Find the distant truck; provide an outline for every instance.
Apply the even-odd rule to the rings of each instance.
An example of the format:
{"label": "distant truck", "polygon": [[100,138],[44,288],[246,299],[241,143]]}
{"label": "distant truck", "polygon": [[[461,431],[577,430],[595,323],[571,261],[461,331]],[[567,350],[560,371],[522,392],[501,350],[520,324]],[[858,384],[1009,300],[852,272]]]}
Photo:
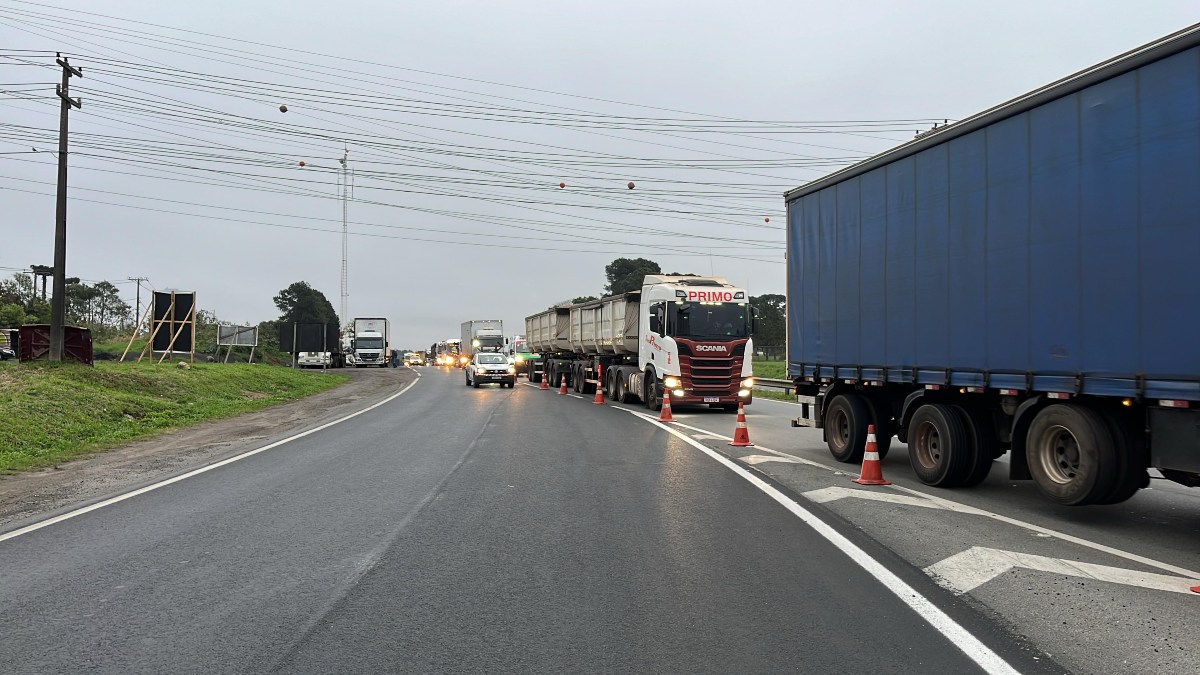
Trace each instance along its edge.
{"label": "distant truck", "polygon": [[477,351],[502,353],[505,344],[502,320],[472,320],[461,323],[461,344],[462,354],[469,361]]}
{"label": "distant truck", "polygon": [[640,400],[653,410],[660,410],[664,396],[670,396],[672,404],[706,404],[734,412],[739,402],[749,404],[752,400],[752,313],[747,292],[718,277],[646,275],[640,290],[578,304],[564,303],[525,318],[528,345],[540,355],[531,371],[536,379],[547,377],[555,385],[564,379],[578,393],[594,393],[597,386],[611,399],[626,402]]}
{"label": "distant truck", "polygon": [[524,335],[514,335],[509,338],[506,351],[516,369],[518,375],[523,374],[529,375],[530,364],[534,362],[537,355],[532,352]]}
{"label": "distant truck", "polygon": [[981,482],[1005,452],[1010,480],[1032,480],[1046,498],[1063,505],[1115,504],[1149,484],[1148,467],[1183,485],[1200,486],[1200,349],[1197,338],[1200,286],[1196,277],[1200,238],[1200,25],[1109,60],[787,193],[787,373],[796,386],[802,415],[792,424],[821,428],[834,459],[857,463],[863,457],[869,425],[874,425],[881,457],[894,437],[908,444],[908,459],[917,477],[929,486],[964,487]]}
{"label": "distant truck", "polygon": [[353,347],[354,363],[356,367],[370,366],[385,367],[389,366],[390,350],[390,321],[385,318],[354,318],[353,323]]}

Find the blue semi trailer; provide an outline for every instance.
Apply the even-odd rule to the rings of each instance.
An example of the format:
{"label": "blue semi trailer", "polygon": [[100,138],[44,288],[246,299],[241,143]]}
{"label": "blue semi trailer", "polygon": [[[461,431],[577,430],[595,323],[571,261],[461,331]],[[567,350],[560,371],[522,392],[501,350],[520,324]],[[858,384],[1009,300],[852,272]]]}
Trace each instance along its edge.
{"label": "blue semi trailer", "polygon": [[1009,451],[1011,479],[1032,479],[1046,497],[1063,504],[1110,504],[1125,500],[1147,484],[1149,466],[1185,486],[1200,485],[1200,133],[1200,29],[1196,25],[786,193],[788,216],[788,372],[803,408],[793,425],[820,427],[833,457],[849,463],[861,460],[869,423],[875,425],[882,455],[894,436],[906,443],[913,470],[925,484],[948,487],[975,485],[986,477],[994,460]]}

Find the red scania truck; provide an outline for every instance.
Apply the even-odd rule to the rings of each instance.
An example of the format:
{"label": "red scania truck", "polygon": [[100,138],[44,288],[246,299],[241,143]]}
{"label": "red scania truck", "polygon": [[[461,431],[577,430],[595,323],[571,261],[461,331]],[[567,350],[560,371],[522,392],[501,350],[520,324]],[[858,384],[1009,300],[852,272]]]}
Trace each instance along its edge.
{"label": "red scania truck", "polygon": [[748,293],[718,277],[647,275],[640,290],[577,304],[563,303],[526,318],[526,334],[530,349],[539,354],[539,362],[530,372],[534,381],[547,376],[553,385],[563,380],[578,393],[591,394],[598,385],[609,399],[624,402],[642,401],[653,411],[661,408],[664,395],[670,395],[672,405],[705,404],[735,411],[738,403],[751,403],[753,384],[751,363],[753,319]]}

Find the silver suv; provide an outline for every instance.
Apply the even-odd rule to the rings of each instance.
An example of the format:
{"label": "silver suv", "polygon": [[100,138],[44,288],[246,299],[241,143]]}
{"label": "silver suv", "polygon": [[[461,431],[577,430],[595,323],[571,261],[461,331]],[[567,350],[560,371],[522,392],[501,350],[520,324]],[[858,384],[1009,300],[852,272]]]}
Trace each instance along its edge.
{"label": "silver suv", "polygon": [[483,383],[494,382],[499,383],[502,388],[506,386],[512,389],[515,385],[516,376],[515,366],[511,365],[504,354],[491,352],[477,352],[465,368],[465,384],[477,388]]}

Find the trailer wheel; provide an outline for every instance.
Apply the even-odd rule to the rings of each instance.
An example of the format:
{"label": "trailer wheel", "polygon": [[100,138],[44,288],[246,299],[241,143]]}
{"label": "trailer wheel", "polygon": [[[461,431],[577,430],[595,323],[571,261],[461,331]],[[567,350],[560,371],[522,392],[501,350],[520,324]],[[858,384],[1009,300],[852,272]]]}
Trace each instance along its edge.
{"label": "trailer wheel", "polygon": [[618,374],[614,379],[615,381],[613,386],[614,394],[614,401],[621,403],[627,403],[627,395],[623,378]]}
{"label": "trailer wheel", "polygon": [[1040,491],[1051,500],[1064,505],[1081,505],[1095,503],[1112,493],[1117,477],[1118,463],[1113,435],[1104,419],[1094,411],[1078,405],[1056,404],[1042,409],[1033,420],[1028,432],[1026,452],[1029,470]]}
{"label": "trailer wheel", "polygon": [[970,444],[970,455],[966,474],[960,485],[964,487],[969,487],[977,485],[986,479],[992,467],[995,456],[995,450],[998,444],[994,427],[984,413],[960,406],[954,406],[959,412],[965,423],[965,427]]}
{"label": "trailer wheel", "polygon": [[956,407],[942,404],[927,404],[921,406],[912,417],[909,427],[909,458],[911,466],[919,479],[928,486],[953,487],[960,485],[967,476],[972,455],[972,444],[962,415]]}
{"label": "trailer wheel", "polygon": [[1106,505],[1119,503],[1128,500],[1139,490],[1148,486],[1150,478],[1147,470],[1149,459],[1146,445],[1143,439],[1132,431],[1122,420],[1109,417],[1107,420],[1114,439],[1117,462],[1117,473],[1113,487],[1109,494],[1093,503]]}
{"label": "trailer wheel", "polygon": [[866,443],[867,428],[871,418],[866,405],[858,395],[845,394],[835,397],[824,412],[825,435],[828,448],[834,459],[840,462],[852,463],[861,462]]}

